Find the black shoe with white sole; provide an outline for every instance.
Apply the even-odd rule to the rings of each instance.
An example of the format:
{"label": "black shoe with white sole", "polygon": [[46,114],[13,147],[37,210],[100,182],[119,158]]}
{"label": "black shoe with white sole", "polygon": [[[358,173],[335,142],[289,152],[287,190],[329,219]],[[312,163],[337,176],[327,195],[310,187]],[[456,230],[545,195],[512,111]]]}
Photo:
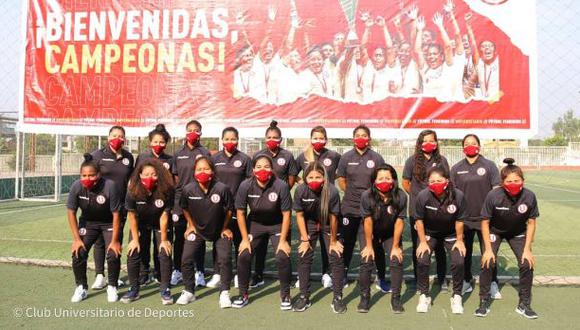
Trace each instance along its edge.
{"label": "black shoe with white sole", "polygon": [[491,299],[487,298],[482,298],[481,300],[480,298],[480,303],[479,308],[475,311],[474,315],[480,317],[484,317],[488,315],[490,311]]}
{"label": "black shoe with white sole", "polygon": [[311,304],[310,299],[304,296],[300,296],[294,303],[292,306],[292,310],[295,312],[302,312],[311,307]]}
{"label": "black shoe with white sole", "polygon": [[529,319],[534,319],[538,318],[538,316],[536,312],[532,310],[531,306],[528,304],[522,303],[520,302],[517,307],[516,310],[517,313]]}
{"label": "black shoe with white sole", "polygon": [[332,302],[331,307],[333,312],[337,314],[342,314],[346,312],[347,311],[347,307],[341,297],[335,297]]}
{"label": "black shoe with white sole", "polygon": [[368,313],[370,308],[370,296],[365,295],[361,295],[360,297],[360,301],[357,307],[357,312],[362,313]]}
{"label": "black shoe with white sole", "polygon": [[391,298],[391,305],[392,311],[396,314],[400,314],[404,312],[404,309],[403,304],[402,304],[400,295],[393,295]]}
{"label": "black shoe with white sole", "polygon": [[242,308],[249,304],[249,298],[248,294],[246,294],[238,297],[233,301],[232,306],[234,308]]}
{"label": "black shoe with white sole", "polygon": [[292,308],[292,304],[291,300],[289,296],[284,296],[286,297],[281,298],[280,309],[284,311],[293,309]]}
{"label": "black shoe with white sole", "polygon": [[249,288],[256,288],[264,285],[265,283],[263,279],[263,276],[255,274],[252,278],[249,286],[251,287]]}

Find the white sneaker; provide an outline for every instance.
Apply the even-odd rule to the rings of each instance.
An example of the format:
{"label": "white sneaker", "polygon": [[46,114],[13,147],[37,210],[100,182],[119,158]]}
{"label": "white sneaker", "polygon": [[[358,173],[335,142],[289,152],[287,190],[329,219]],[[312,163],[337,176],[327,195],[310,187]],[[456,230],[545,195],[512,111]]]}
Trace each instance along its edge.
{"label": "white sneaker", "polygon": [[332,286],[332,279],[329,274],[324,274],[321,279],[322,285],[325,288],[331,288]]}
{"label": "white sneaker", "polygon": [[113,286],[109,285],[108,287],[107,285],[107,298],[108,302],[116,302],[118,299],[118,295],[117,288]]}
{"label": "white sneaker", "polygon": [[173,270],[171,278],[170,283],[173,287],[174,286],[178,285],[183,280],[182,273],[178,270]]}
{"label": "white sneaker", "polygon": [[97,274],[95,278],[95,280],[91,287],[91,289],[98,290],[105,288],[107,284],[103,274]]}
{"label": "white sneaker", "polygon": [[195,278],[196,286],[204,287],[206,286],[206,282],[204,276],[205,276],[203,272],[197,271],[195,274]]}
{"label": "white sneaker", "polygon": [[425,294],[421,294],[419,298],[419,302],[416,308],[416,311],[419,313],[427,313],[429,310],[431,306],[431,297],[427,297]]}
{"label": "white sneaker", "polygon": [[238,282],[238,275],[235,275],[234,280],[234,287],[237,288],[239,287]]}
{"label": "white sneaker", "polygon": [[87,290],[83,288],[83,285],[78,285],[80,286],[77,286],[72,297],[71,298],[71,302],[73,303],[77,303],[87,298]]}
{"label": "white sneaker", "polygon": [[499,290],[499,288],[497,282],[492,282],[490,288],[490,292],[491,298],[495,300],[499,300],[502,299],[502,296]]}
{"label": "white sneaker", "polygon": [[467,281],[463,281],[462,291],[462,295],[466,293],[472,292],[473,290],[473,286],[472,288],[471,282]]}
{"label": "white sneaker", "polygon": [[206,286],[210,288],[215,288],[219,286],[221,281],[221,277],[219,274],[215,274],[211,277],[210,281],[207,282]]}
{"label": "white sneaker", "polygon": [[196,298],[194,294],[188,291],[184,290],[183,290],[179,298],[177,299],[176,304],[181,305],[186,305],[196,300]]}
{"label": "white sneaker", "polygon": [[463,314],[464,310],[462,303],[462,296],[456,294],[450,299],[451,303],[451,309],[453,314]]}
{"label": "white sneaker", "polygon": [[225,290],[220,292],[219,303],[220,308],[225,309],[223,308],[228,308],[232,307],[232,302],[230,298],[229,291]]}
{"label": "white sneaker", "polygon": [[300,288],[300,284],[298,276],[297,279],[295,283],[294,287],[298,289]]}

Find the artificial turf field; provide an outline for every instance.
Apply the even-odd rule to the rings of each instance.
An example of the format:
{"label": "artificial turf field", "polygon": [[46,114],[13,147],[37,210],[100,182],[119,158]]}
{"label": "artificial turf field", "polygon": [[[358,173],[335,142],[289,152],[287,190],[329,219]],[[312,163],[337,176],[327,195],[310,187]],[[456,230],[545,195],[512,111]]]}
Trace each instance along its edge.
{"label": "artificial turf field", "polygon": [[[123,304],[107,304],[105,294],[90,292],[88,300],[74,306],[68,303],[75,285],[71,269],[56,268],[52,269],[30,266],[0,265],[1,328],[28,327],[69,327],[78,322],[86,327],[102,324],[142,326],[153,327],[162,323],[182,327],[202,326],[209,328],[223,328],[227,326],[262,328],[319,327],[325,328],[362,326],[371,328],[418,327],[428,322],[428,328],[507,327],[580,328],[580,313],[576,302],[580,294],[580,287],[534,287],[533,306],[541,318],[533,321],[524,320],[514,312],[518,293],[509,285],[502,290],[505,299],[492,305],[492,314],[484,320],[476,320],[471,315],[477,304],[477,296],[465,297],[466,314],[462,316],[451,315],[447,296],[443,294],[436,297],[432,311],[427,315],[417,315],[414,311],[417,300],[413,292],[404,289],[407,313],[395,317],[388,310],[389,297],[378,293],[373,296],[374,305],[369,315],[359,315],[355,311],[358,300],[358,289],[352,283],[344,295],[349,304],[349,312],[345,315],[335,315],[330,312],[331,290],[319,290],[319,280],[314,281],[313,307],[303,314],[281,312],[278,308],[278,285],[270,279],[267,287],[252,295],[252,304],[241,311],[220,311],[217,305],[218,294],[214,290],[202,289],[197,293],[202,299],[181,310],[193,310],[194,316],[179,320],[177,316],[158,321],[153,318],[110,317],[97,319],[14,318],[14,308],[24,307],[89,309],[93,308],[129,310],[133,307],[145,313],[147,308],[158,311],[167,309],[178,310],[178,306],[162,307],[155,289],[152,285],[143,292],[142,300],[128,306]],[[533,249],[537,262],[535,275],[567,276],[580,276],[580,187],[580,171],[551,171],[527,171],[526,185],[536,193],[539,201],[540,215]],[[8,257],[70,261],[70,232],[63,203],[3,202],[0,206],[0,257]],[[517,275],[517,269],[513,254],[504,243],[499,254],[499,275]],[[410,240],[404,238],[406,274],[410,274]],[[354,256],[350,272],[355,276],[358,269],[358,255]],[[297,242],[293,242],[293,265],[295,271]],[[312,272],[320,272],[318,252]],[[275,270],[270,257],[266,269]],[[210,249],[205,263],[211,265]],[[476,267],[479,259],[475,257],[474,274],[478,273]],[[172,290],[176,296],[182,288],[177,287]],[[126,273],[122,272],[121,277],[126,279]],[[124,293],[127,288],[121,288],[120,293]],[[292,295],[299,292],[293,289]]]}

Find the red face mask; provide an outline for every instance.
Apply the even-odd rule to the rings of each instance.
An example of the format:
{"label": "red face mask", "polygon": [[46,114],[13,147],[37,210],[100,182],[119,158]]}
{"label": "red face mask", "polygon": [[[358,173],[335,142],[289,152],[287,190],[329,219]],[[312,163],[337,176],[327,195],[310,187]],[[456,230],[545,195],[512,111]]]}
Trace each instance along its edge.
{"label": "red face mask", "polygon": [[383,193],[387,193],[391,191],[394,185],[394,182],[392,181],[386,181],[384,182],[376,183],[374,184],[377,189],[378,190]]}
{"label": "red face mask", "polygon": [[112,150],[117,151],[122,147],[124,143],[124,139],[119,138],[115,138],[109,141],[109,146],[110,146]]}
{"label": "red face mask", "polygon": [[195,131],[192,132],[188,132],[186,135],[187,142],[192,145],[195,145],[198,141],[201,135],[202,134]]}
{"label": "red face mask", "polygon": [[204,172],[200,172],[195,174],[195,178],[199,183],[203,185],[207,185],[212,179],[212,175]]}
{"label": "red face mask", "polygon": [[470,145],[465,147],[464,148],[464,154],[469,157],[474,157],[478,155],[480,150],[480,147],[476,145]]}
{"label": "red face mask", "polygon": [[167,147],[163,145],[156,145],[151,147],[155,154],[157,155],[161,155],[165,149]]}
{"label": "red face mask", "polygon": [[267,146],[270,151],[275,151],[279,148],[281,141],[279,140],[269,140],[265,142]]}
{"label": "red face mask", "polygon": [[157,179],[152,177],[148,177],[150,178],[141,178],[141,182],[145,188],[149,191],[151,191],[153,190],[157,183]]}
{"label": "red face mask", "polygon": [[81,179],[80,182],[83,187],[88,190],[90,190],[96,185],[97,179],[94,180],[90,179]]}
{"label": "red face mask", "polygon": [[435,183],[429,184],[429,190],[434,193],[437,197],[441,196],[445,191],[448,185],[447,181],[442,183]]}
{"label": "red face mask", "polygon": [[512,183],[504,184],[503,186],[510,196],[515,197],[523,190],[523,182],[521,183]]}
{"label": "red face mask", "polygon": [[258,181],[264,183],[268,182],[271,178],[272,174],[272,171],[263,169],[253,172]]}
{"label": "red face mask", "polygon": [[436,150],[437,148],[437,143],[433,142],[424,142],[421,147],[422,151],[429,154]]}
{"label": "red face mask", "polygon": [[354,138],[353,141],[355,145],[358,149],[365,149],[368,145],[369,139],[367,138]]}
{"label": "red face mask", "polygon": [[311,143],[314,150],[319,153],[325,148],[326,142],[327,141],[312,141]]}
{"label": "red face mask", "polygon": [[312,182],[308,182],[308,186],[312,191],[316,192],[320,192],[323,186],[324,182],[322,181],[310,181]]}
{"label": "red face mask", "polygon": [[224,142],[223,145],[224,149],[229,153],[233,153],[236,150],[237,146],[237,142]]}

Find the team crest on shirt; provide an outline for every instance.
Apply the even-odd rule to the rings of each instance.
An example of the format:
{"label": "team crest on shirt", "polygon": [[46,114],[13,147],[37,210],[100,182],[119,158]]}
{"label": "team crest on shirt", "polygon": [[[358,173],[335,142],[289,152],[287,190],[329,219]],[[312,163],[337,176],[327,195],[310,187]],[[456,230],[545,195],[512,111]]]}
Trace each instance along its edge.
{"label": "team crest on shirt", "polygon": [[486,173],[486,169],[482,167],[481,167],[477,169],[477,174],[480,176],[484,176]]}
{"label": "team crest on shirt", "polygon": [[346,226],[349,224],[349,219],[345,217],[344,219],[343,217],[343,225]]}
{"label": "team crest on shirt", "polygon": [[126,166],[128,166],[130,162],[128,158],[123,158],[122,163]]}
{"label": "team crest on shirt", "polygon": [[495,234],[490,234],[490,242],[496,242],[497,238]]}
{"label": "team crest on shirt", "polygon": [[520,214],[524,214],[528,209],[527,205],[526,204],[522,204],[518,206],[518,211]]}
{"label": "team crest on shirt", "polygon": [[217,194],[213,194],[210,198],[211,201],[215,204],[219,203],[220,201],[220,196]]}
{"label": "team crest on shirt", "polygon": [[427,241],[429,241],[431,237],[429,235],[425,235],[426,242]]}
{"label": "team crest on shirt", "polygon": [[286,160],[284,158],[280,158],[277,160],[277,164],[280,166],[284,166],[286,164]]}
{"label": "team crest on shirt", "polygon": [[104,196],[100,195],[98,196],[97,196],[96,200],[98,204],[104,204],[106,202],[106,198]]}
{"label": "team crest on shirt", "polygon": [[163,163],[163,165],[168,171],[170,168],[170,167],[169,163]]}
{"label": "team crest on shirt", "polygon": [[276,202],[278,198],[278,194],[275,192],[273,192],[268,195],[268,197],[269,201],[274,202]]}
{"label": "team crest on shirt", "polygon": [[449,214],[453,214],[457,211],[457,207],[454,205],[452,204],[447,207],[447,211]]}
{"label": "team crest on shirt", "polygon": [[369,168],[374,168],[375,166],[375,162],[372,160],[368,160],[366,165],[368,169]]}
{"label": "team crest on shirt", "polygon": [[82,236],[86,235],[86,228],[80,228],[79,231],[79,235]]}
{"label": "team crest on shirt", "polygon": [[187,240],[190,241],[195,241],[196,237],[197,236],[193,233],[191,233],[187,236]]}
{"label": "team crest on shirt", "polygon": [[234,160],[234,164],[233,162],[234,167],[238,168],[242,166],[242,162],[240,160],[236,160],[235,162]]}
{"label": "team crest on shirt", "polygon": [[173,222],[178,222],[179,220],[179,215],[175,214],[173,214],[172,217]]}
{"label": "team crest on shirt", "polygon": [[332,164],[332,160],[328,158],[327,158],[323,160],[323,165],[328,167],[329,166],[333,165]]}
{"label": "team crest on shirt", "polygon": [[393,209],[392,205],[389,205],[387,209],[387,213],[391,215],[394,214],[394,207]]}
{"label": "team crest on shirt", "polygon": [[164,201],[161,199],[156,199],[154,203],[157,208],[162,208],[164,205]]}

